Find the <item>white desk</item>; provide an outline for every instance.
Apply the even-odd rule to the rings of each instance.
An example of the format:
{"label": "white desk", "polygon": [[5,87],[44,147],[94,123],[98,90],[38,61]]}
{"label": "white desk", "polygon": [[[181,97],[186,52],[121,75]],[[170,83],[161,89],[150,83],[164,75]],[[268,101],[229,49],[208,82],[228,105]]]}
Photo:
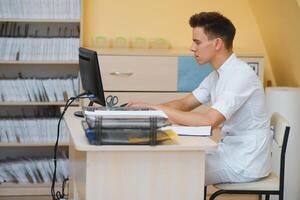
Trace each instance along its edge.
{"label": "white desk", "polygon": [[73,114],[78,108],[73,107],[68,110],[64,117],[67,125],[71,133],[69,152],[70,162],[70,193],[71,199],[90,200],[181,200],[185,199],[192,200],[198,200],[203,199],[205,157],[204,150],[217,148],[217,144],[207,137],[179,137],[175,140],[166,142],[162,145],[152,146],[136,145],[138,146],[114,145],[95,146],[89,144],[81,125],[82,118],[77,118]]}

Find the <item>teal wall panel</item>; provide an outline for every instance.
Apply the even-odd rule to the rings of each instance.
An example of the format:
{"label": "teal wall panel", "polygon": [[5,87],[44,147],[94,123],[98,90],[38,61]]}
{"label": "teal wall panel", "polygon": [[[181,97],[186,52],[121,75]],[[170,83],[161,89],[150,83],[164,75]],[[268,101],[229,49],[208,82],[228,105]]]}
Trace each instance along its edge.
{"label": "teal wall panel", "polygon": [[178,59],[178,68],[177,87],[177,91],[184,92],[188,92],[192,91],[196,88],[198,87],[198,86],[211,71],[213,70],[210,64],[199,65],[193,56],[179,56]]}

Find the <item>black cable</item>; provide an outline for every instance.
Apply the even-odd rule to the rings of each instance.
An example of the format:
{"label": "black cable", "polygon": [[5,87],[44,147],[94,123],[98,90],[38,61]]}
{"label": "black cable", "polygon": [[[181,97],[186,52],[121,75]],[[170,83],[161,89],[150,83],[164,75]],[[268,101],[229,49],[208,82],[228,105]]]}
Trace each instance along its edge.
{"label": "black cable", "polygon": [[[56,142],[54,148],[54,154],[53,158],[54,164],[54,169],[52,179],[51,191],[51,195],[53,200],[58,200],[62,198],[64,198],[64,189],[62,193],[62,195],[59,191],[55,192],[56,173],[57,163],[57,155],[59,136],[60,128],[60,124],[63,117],[68,108],[76,99],[81,98],[82,98],[82,96],[89,94],[85,92],[86,93],[82,93],[75,97],[70,97],[72,98],[68,99],[64,107],[64,109],[60,116],[58,123],[57,130],[57,135]],[[63,182],[63,188],[64,186],[65,182],[64,184]]]}
{"label": "black cable", "polygon": [[62,184],[62,192],[58,191],[57,191],[55,195],[57,199],[65,199],[66,194],[64,193],[65,187],[66,182],[70,179],[69,178],[65,178]]}
{"label": "black cable", "polygon": [[51,191],[52,199],[54,200],[61,199],[56,195],[55,190],[56,173],[57,163],[57,155],[58,145],[60,128],[60,124],[63,117],[67,109],[77,98],[71,97],[72,98],[68,99],[64,107],[64,109],[61,115],[60,116],[57,129],[57,137],[56,142],[54,148],[54,155],[53,159],[54,163],[54,168],[52,180]]}
{"label": "black cable", "polygon": [[62,185],[62,196],[64,197],[66,194],[64,192],[66,182],[70,179],[69,178],[65,178]]}

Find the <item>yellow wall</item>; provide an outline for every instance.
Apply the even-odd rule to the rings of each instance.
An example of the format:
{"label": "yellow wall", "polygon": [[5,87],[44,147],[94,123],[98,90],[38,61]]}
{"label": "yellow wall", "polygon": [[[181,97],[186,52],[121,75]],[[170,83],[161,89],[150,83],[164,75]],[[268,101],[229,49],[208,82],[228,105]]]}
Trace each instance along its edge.
{"label": "yellow wall", "polygon": [[262,37],[268,54],[276,81],[278,86],[300,86],[300,8],[298,5],[296,0],[248,0],[251,6],[261,32]]}
{"label": "yellow wall", "polygon": [[[189,17],[193,14],[202,11],[219,11],[230,19],[235,24],[237,31],[234,46],[237,49],[243,49],[243,52],[258,53],[266,54],[261,36],[251,9],[247,0],[141,0],[86,0],[84,3],[84,36],[83,40],[84,46],[91,46],[92,39],[99,35],[103,35],[109,37],[123,36],[129,38],[137,36],[148,38],[162,37],[167,39],[171,42],[171,46],[175,48],[184,48],[188,49],[191,43],[191,29],[188,23]],[[265,80],[270,80],[274,81],[272,73],[269,67],[268,58],[265,63]]]}

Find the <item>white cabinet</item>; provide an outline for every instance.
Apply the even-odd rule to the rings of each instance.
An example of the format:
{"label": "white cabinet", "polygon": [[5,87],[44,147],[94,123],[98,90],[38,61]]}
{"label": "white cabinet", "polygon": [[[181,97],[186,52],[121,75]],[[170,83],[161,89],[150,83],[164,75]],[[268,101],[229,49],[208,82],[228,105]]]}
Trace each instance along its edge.
{"label": "white cabinet", "polygon": [[102,77],[105,90],[112,91],[176,91],[176,85],[177,69],[173,66],[177,66],[177,57],[165,56],[122,56],[118,55],[116,56],[100,56],[99,60]]}
{"label": "white cabinet", "polygon": [[[199,66],[194,59],[193,56],[186,53],[173,53],[164,52],[160,54],[159,52],[146,52],[133,54],[129,51],[128,53],[124,52],[115,52],[111,51],[107,53],[99,51],[98,57],[103,84],[106,94],[111,94],[119,97],[119,103],[124,103],[132,100],[139,101],[143,101],[155,103],[160,103],[185,96],[199,85],[199,84],[212,70],[211,65],[205,65]],[[247,62],[256,72],[260,77],[261,81],[263,78],[263,56],[242,55],[238,55],[238,57]]]}

